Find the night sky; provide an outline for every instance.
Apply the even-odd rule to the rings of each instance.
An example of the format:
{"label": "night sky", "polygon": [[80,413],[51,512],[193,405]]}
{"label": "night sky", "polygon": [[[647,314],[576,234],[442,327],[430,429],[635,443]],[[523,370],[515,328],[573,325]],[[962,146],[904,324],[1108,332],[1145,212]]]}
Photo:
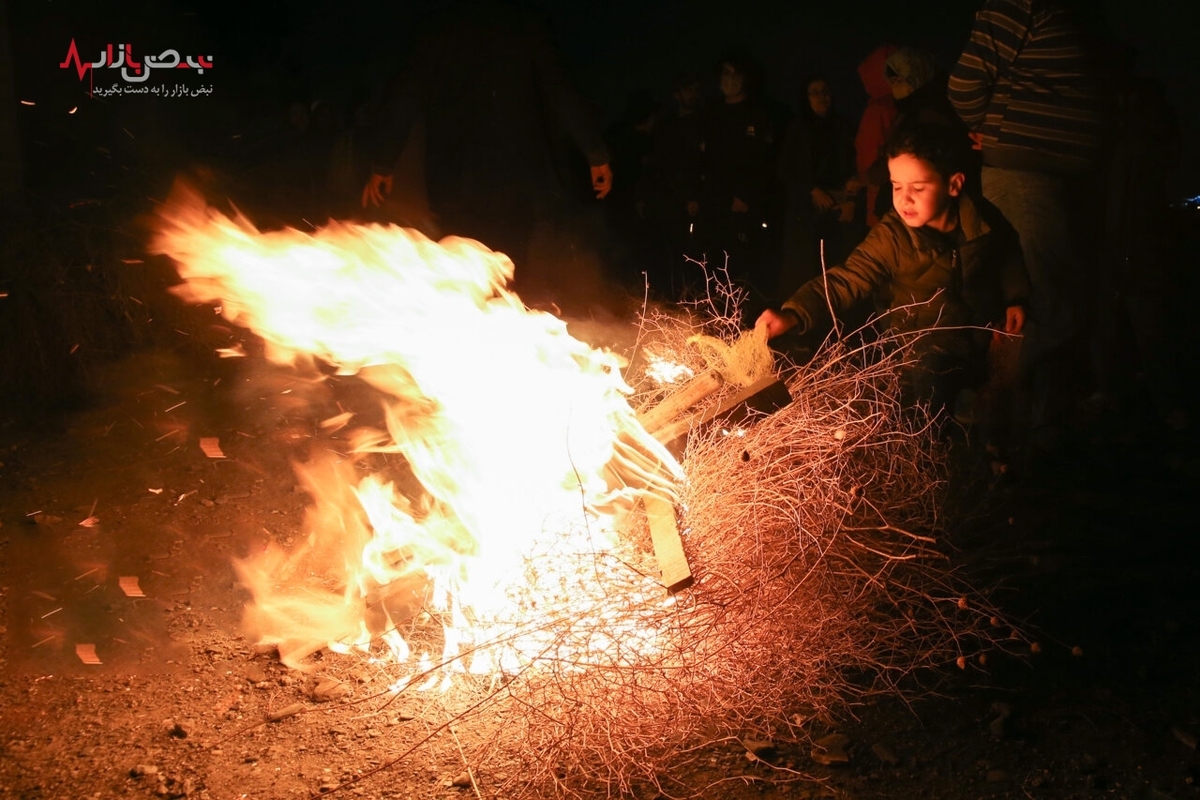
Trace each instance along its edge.
{"label": "night sky", "polygon": [[[110,42],[131,41],[146,54],[170,48],[215,56],[212,97],[194,100],[208,105],[184,110],[184,118],[218,136],[245,122],[247,115],[295,99],[344,101],[357,93],[375,91],[402,67],[412,44],[435,9],[446,8],[446,1],[418,0],[264,3],[129,0],[121,3],[86,3],[75,0],[8,0],[8,12],[18,98],[39,103],[18,110],[26,133],[49,123],[73,106],[89,112],[73,72],[57,68],[72,38],[86,55]],[[617,117],[631,91],[646,90],[665,101],[672,77],[685,71],[707,71],[722,48],[736,43],[749,49],[764,64],[768,92],[784,103],[795,103],[800,77],[817,68],[830,76],[842,111],[856,117],[865,98],[853,68],[874,45],[887,41],[926,47],[948,68],[960,50],[976,5],[972,0],[928,0],[924,3],[828,2],[820,5],[759,0],[702,4],[680,0],[524,0],[548,14],[576,81],[607,124]],[[1200,194],[1200,160],[1192,143],[1200,130],[1200,116],[1192,99],[1200,95],[1200,76],[1175,5],[1163,0],[1132,2],[1078,3],[1084,24],[1094,32],[1106,32],[1137,47],[1142,73],[1161,79],[1184,125],[1185,154],[1176,193]],[[119,100],[128,107],[146,98],[126,97]]]}

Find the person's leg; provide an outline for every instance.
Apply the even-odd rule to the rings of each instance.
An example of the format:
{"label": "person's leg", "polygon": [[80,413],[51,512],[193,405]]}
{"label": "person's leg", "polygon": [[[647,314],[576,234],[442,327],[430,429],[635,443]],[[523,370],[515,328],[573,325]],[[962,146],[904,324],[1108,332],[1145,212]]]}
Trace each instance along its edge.
{"label": "person's leg", "polygon": [[998,208],[1018,233],[1031,285],[1029,315],[1021,355],[1022,384],[1028,395],[1029,425],[1035,428],[1046,424],[1065,404],[1069,376],[1063,373],[1063,357],[1066,349],[1077,341],[1084,318],[1080,304],[1075,258],[1066,211],[1066,188],[1063,178],[1042,173],[983,167],[982,185],[984,197]]}
{"label": "person's leg", "polygon": [[925,334],[913,342],[900,376],[901,401],[904,406],[925,406],[929,408],[931,415],[940,415],[945,411],[952,408],[955,398],[966,382],[970,360],[969,344],[960,332],[939,331]]}

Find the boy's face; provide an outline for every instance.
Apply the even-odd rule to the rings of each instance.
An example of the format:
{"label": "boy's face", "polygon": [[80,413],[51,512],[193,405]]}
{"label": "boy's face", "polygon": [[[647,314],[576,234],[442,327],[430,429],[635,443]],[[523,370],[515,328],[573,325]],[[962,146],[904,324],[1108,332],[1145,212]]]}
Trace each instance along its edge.
{"label": "boy's face", "polygon": [[901,154],[889,159],[888,163],[893,191],[893,205],[906,225],[913,228],[926,226],[944,232],[952,230],[957,223],[957,216],[954,212],[953,201],[961,192],[965,178],[963,173],[956,173],[946,178],[939,174],[931,163],[910,154]]}

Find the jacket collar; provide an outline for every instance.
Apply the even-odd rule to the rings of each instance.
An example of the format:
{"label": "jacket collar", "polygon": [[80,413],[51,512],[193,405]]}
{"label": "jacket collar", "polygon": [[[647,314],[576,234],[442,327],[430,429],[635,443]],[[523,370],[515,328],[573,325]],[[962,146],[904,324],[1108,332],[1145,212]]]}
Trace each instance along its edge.
{"label": "jacket collar", "polygon": [[[968,194],[962,192],[959,196],[959,218],[958,223],[964,234],[963,239],[967,244],[990,232],[992,227],[984,220],[977,207]],[[907,233],[913,246],[920,250],[933,249],[938,247],[943,243],[922,229],[909,228],[897,215],[896,220]]]}

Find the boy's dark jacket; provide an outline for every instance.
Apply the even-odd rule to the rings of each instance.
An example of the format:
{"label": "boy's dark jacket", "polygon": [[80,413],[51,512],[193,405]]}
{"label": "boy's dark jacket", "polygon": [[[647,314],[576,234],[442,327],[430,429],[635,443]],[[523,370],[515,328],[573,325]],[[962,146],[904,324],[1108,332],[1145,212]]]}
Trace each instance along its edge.
{"label": "boy's dark jacket", "polygon": [[958,198],[960,234],[943,235],[923,228],[909,228],[894,210],[887,213],[842,265],[835,266],[803,285],[782,306],[799,316],[798,334],[831,323],[830,306],[837,315],[874,296],[878,310],[884,311],[883,324],[898,332],[912,332],[937,327],[1003,325],[1006,306],[1023,305],[1029,294],[1029,282],[1016,234],[1000,213],[985,201],[962,194]]}

